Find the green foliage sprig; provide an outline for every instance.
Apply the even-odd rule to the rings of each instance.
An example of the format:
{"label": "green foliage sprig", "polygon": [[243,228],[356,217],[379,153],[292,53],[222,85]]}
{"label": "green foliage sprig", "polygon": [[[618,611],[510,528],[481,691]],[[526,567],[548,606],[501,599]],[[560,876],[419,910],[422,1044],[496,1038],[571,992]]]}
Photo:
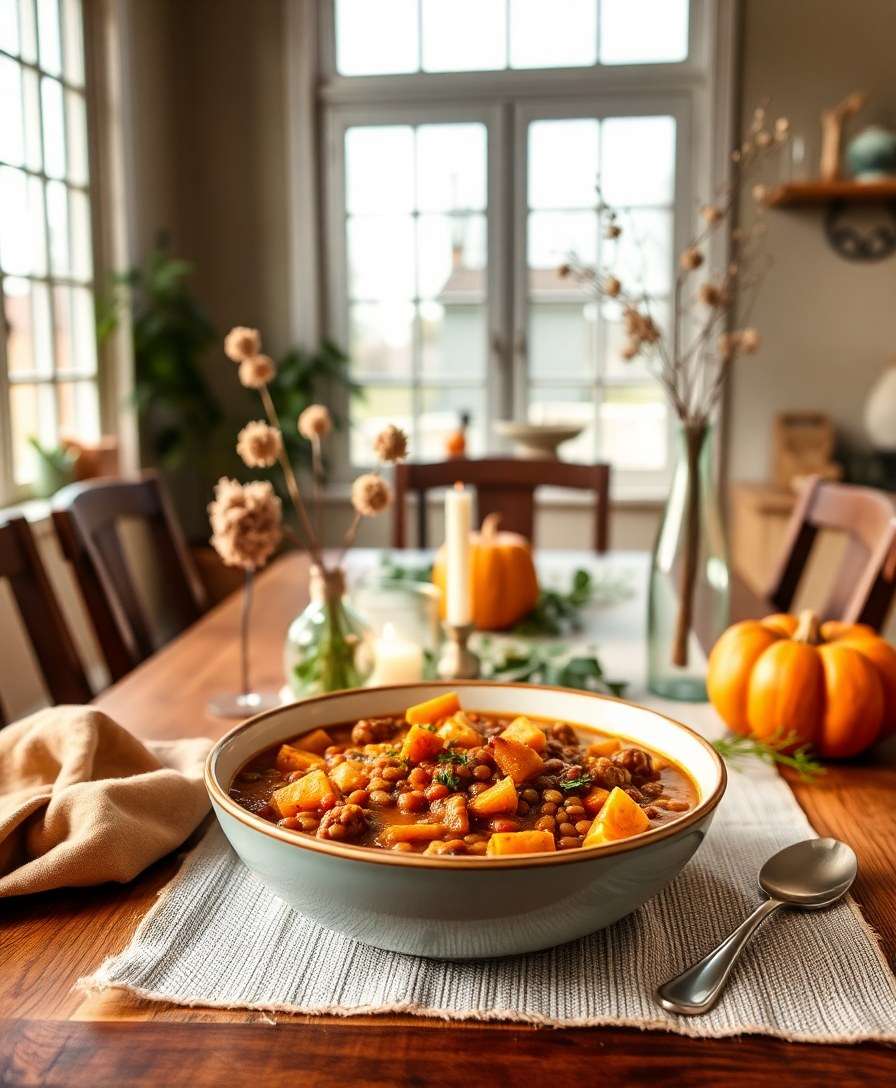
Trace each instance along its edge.
{"label": "green foliage sprig", "polygon": [[744,759],[755,758],[770,765],[787,767],[795,771],[803,782],[813,782],[826,773],[826,768],[816,759],[809,744],[798,744],[799,737],[792,732],[773,737],[766,741],[760,740],[754,737],[730,734],[713,742],[713,747],[727,761],[735,763]]}

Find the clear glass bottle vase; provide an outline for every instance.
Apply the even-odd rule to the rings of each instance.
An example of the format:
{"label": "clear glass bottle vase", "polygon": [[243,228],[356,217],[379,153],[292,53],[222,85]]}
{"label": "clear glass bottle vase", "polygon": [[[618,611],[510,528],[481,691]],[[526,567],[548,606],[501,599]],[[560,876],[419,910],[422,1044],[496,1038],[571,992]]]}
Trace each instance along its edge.
{"label": "clear glass bottle vase", "polygon": [[713,472],[712,428],[707,424],[679,424],[677,440],[677,464],[651,559],[648,605],[648,690],[665,698],[686,701],[705,701],[706,647],[722,633],[729,622],[729,568],[718,493]]}
{"label": "clear glass bottle vase", "polygon": [[326,571],[313,564],[310,574],[310,603],[288,628],[284,652],[284,665],[288,686],[296,698],[363,686],[374,667],[373,632],[346,601],[343,571],[338,569]]}

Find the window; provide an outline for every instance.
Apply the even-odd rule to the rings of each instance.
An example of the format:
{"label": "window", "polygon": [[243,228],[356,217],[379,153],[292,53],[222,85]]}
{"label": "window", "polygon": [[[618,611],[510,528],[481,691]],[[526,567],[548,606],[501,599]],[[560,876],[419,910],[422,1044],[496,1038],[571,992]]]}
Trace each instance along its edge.
{"label": "window", "polygon": [[63,435],[88,440],[99,437],[97,374],[83,36],[81,0],[0,0],[0,300],[4,317],[0,339],[0,492],[7,497],[24,493],[36,477],[36,461],[31,439],[53,449]]}
{"label": "window", "polygon": [[[569,459],[612,462],[617,494],[659,493],[669,480],[672,425],[664,398],[645,364],[621,362],[621,315],[612,304],[595,299],[557,271],[571,252],[589,263],[607,263],[645,286],[654,320],[667,324],[674,260],[701,197],[711,190],[713,154],[708,85],[716,6],[704,0],[334,0],[321,32],[325,74],[319,91],[324,114],[329,332],[348,346],[354,374],[368,393],[353,409],[348,458],[356,468],[369,462],[370,437],[385,419],[401,423],[412,435],[414,457],[437,460],[462,411],[471,415],[470,452],[477,456],[501,447],[492,425],[501,418],[574,423],[583,429],[562,451]],[[598,208],[598,178],[606,201],[622,210],[623,236],[609,241]]]}

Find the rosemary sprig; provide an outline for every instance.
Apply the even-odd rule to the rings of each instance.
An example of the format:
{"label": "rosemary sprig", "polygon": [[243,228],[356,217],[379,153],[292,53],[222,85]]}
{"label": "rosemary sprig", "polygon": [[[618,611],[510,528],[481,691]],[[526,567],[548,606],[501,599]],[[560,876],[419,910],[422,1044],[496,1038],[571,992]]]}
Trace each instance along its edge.
{"label": "rosemary sprig", "polygon": [[713,746],[724,759],[734,762],[747,758],[757,758],[770,765],[784,766],[793,769],[802,781],[810,783],[826,773],[826,769],[814,756],[810,745],[806,743],[795,745],[799,739],[795,733],[789,732],[778,736],[774,736],[765,741],[749,736],[730,734],[713,742]]}

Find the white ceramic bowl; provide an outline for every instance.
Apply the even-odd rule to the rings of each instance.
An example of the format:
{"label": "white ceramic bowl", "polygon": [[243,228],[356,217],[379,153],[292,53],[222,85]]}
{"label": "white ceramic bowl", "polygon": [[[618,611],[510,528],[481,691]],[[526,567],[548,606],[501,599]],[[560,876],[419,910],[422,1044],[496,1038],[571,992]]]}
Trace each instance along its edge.
{"label": "white ceramic bowl", "polygon": [[712,746],[692,730],[654,711],[619,700],[561,688],[463,681],[450,685],[468,710],[509,714],[521,713],[595,727],[645,745],[685,767],[699,788],[697,807],[672,822],[620,843],[563,852],[491,858],[414,855],[336,843],[290,833],[245,811],[228,794],[238,769],[261,750],[311,730],[368,717],[391,715],[447,689],[436,682],[341,692],[296,703],[263,713],[236,727],[213,747],[206,766],[205,780],[217,818],[240,859],[278,896],[320,925],[374,946],[409,954],[452,959],[480,958],[521,953],[553,946],[607,926],[637,908],[669,883],[696,851],[708,829],[727,782],[724,765]]}

